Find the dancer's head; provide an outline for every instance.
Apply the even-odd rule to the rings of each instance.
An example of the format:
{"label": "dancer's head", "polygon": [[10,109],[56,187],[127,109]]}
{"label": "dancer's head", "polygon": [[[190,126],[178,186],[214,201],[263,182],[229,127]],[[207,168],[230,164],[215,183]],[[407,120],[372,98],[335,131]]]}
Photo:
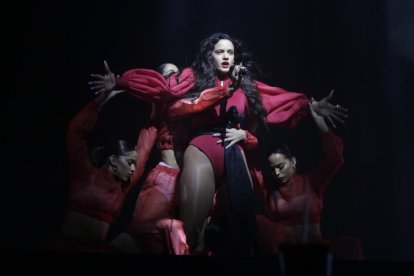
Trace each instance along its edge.
{"label": "dancer's head", "polygon": [[127,182],[135,170],[136,154],[135,147],[129,144],[124,140],[115,140],[117,141],[109,142],[102,146],[96,148],[93,153],[93,160],[95,164],[99,167],[107,165],[109,170],[115,178],[123,182]]}
{"label": "dancer's head", "polygon": [[288,183],[292,178],[296,171],[296,159],[291,153],[289,148],[285,143],[280,145],[274,145],[269,151],[267,156],[269,166],[271,170],[272,176],[277,183],[281,185]]}

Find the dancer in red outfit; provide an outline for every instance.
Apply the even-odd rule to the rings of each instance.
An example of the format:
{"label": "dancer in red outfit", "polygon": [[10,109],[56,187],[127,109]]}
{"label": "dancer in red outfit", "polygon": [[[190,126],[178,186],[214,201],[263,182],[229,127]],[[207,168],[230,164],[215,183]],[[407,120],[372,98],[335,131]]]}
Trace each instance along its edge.
{"label": "dancer in red outfit", "polygon": [[[131,222],[126,231],[111,242],[115,246],[126,252],[134,253],[134,247],[129,246],[129,243],[136,243],[140,253],[147,254],[167,254],[180,255],[187,254],[188,248],[186,243],[186,239],[181,222],[173,218],[173,210],[175,205],[176,181],[180,171],[175,155],[172,138],[170,131],[171,125],[167,125],[166,119],[164,115],[165,109],[162,104],[153,104],[150,121],[150,125],[154,124],[157,128],[156,146],[160,155],[160,162],[150,171],[141,188],[134,210]],[[172,74],[180,71],[174,64],[166,63],[160,66],[158,71],[166,78]]]}
{"label": "dancer in red outfit", "polygon": [[[251,254],[251,240],[255,232],[254,209],[252,199],[252,184],[243,149],[253,148],[257,142],[251,134],[261,125],[265,125],[265,121],[288,127],[294,127],[302,117],[308,113],[308,100],[304,94],[291,92],[277,87],[272,87],[254,80],[250,70],[251,61],[242,48],[240,42],[225,34],[217,33],[202,41],[198,57],[191,68],[185,68],[181,74],[173,75],[165,80],[158,72],[146,69],[134,69],[124,73],[120,79],[112,75],[94,75],[98,80],[93,82],[99,91],[121,88],[125,89],[137,98],[157,102],[165,102],[185,96],[187,98],[174,103],[168,113],[172,117],[178,118],[191,115],[192,132],[193,138],[184,153],[183,170],[180,179],[180,219],[183,220],[190,248],[194,251],[206,217],[212,204],[214,195],[219,183],[225,181],[230,204],[229,218],[235,234],[235,252]],[[341,121],[337,110],[325,100],[325,105],[315,101],[317,112]],[[230,71],[234,64],[236,70]],[[237,243],[243,247],[237,249]]]}
{"label": "dancer in red outfit", "polygon": [[[179,167],[175,156],[172,137],[164,115],[165,111],[163,107],[158,105],[153,104],[153,111],[150,120],[157,123],[158,132],[156,142],[156,146],[160,155],[160,162],[156,166],[149,174],[141,189],[133,217],[133,220],[138,224],[150,220],[156,220],[170,216],[172,207],[172,203],[175,192],[175,181],[179,171]],[[160,73],[166,78],[173,73],[178,73],[178,68],[172,64],[163,64]],[[155,199],[159,197],[159,201]]]}
{"label": "dancer in red outfit", "polygon": [[267,252],[275,253],[279,244],[308,244],[334,246],[334,253],[344,255],[343,248],[338,247],[345,245],[345,239],[351,249],[351,242],[356,250],[348,251],[349,258],[362,259],[362,252],[359,245],[359,241],[350,237],[344,237],[333,243],[325,239],[321,233],[320,222],[323,205],[323,192],[331,180],[343,164],[343,143],[341,138],[329,129],[322,116],[316,115],[311,104],[310,109],[314,121],[321,133],[322,147],[324,158],[320,164],[313,170],[305,173],[296,173],[296,159],[285,144],[276,146],[271,149],[268,158],[269,165],[271,169],[273,182],[268,188],[268,197],[267,204],[270,222],[263,216],[258,215],[259,233],[258,235],[263,247]]}
{"label": "dancer in red outfit", "polygon": [[[158,134],[156,140],[139,140],[140,143],[147,144],[148,147],[156,142],[157,147],[160,151],[161,161],[149,174],[140,192],[133,215],[131,224],[126,231],[111,241],[112,245],[124,252],[152,254],[172,254],[181,255],[187,253],[188,247],[185,242],[186,238],[182,228],[182,223],[175,219],[171,218],[171,210],[174,204],[174,195],[176,191],[176,179],[179,172],[179,168],[175,156],[176,153],[180,154],[179,147],[173,146],[173,141],[172,132],[180,133],[180,141],[183,140],[182,126],[178,123],[171,123],[166,120],[165,111],[165,105],[160,101],[154,101],[153,106],[153,113],[149,125],[156,128]],[[178,68],[172,64],[163,64],[160,69],[160,73],[167,78],[173,73],[178,72]],[[217,98],[215,90],[210,90],[201,94],[207,98],[200,97],[197,102],[210,104],[211,99]],[[105,76],[98,76],[102,79],[112,75],[106,61],[105,66],[107,73]],[[100,83],[91,81],[90,84],[97,85]],[[106,89],[102,89],[97,92],[109,91]],[[134,246],[136,242],[139,246]]]}
{"label": "dancer in red outfit", "polygon": [[[68,206],[69,210],[60,233],[49,242],[48,250],[66,250],[100,252],[111,252],[113,248],[104,243],[110,226],[118,216],[125,198],[131,190],[143,171],[147,156],[151,148],[141,144],[136,147],[129,145],[122,139],[97,148],[93,151],[94,161],[90,160],[87,139],[97,120],[102,106],[108,99],[123,91],[105,91],[81,110],[71,121],[68,128],[66,139],[70,170],[69,197]],[[148,137],[155,135],[155,128],[149,128],[141,134]]]}

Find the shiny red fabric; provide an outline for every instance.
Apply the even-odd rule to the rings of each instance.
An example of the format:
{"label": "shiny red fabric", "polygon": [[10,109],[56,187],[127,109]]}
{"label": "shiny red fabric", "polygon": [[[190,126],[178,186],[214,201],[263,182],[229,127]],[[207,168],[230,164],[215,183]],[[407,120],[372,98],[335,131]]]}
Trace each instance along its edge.
{"label": "shiny red fabric", "polygon": [[[125,89],[134,96],[142,100],[165,103],[171,100],[177,100],[194,87],[194,74],[191,68],[185,68],[181,74],[174,74],[166,79],[156,71],[147,69],[133,69],[126,72],[121,77],[116,79],[116,88]],[[263,105],[267,114],[266,119],[268,123],[281,125],[287,127],[294,127],[308,111],[307,105],[309,101],[303,93],[290,92],[281,88],[267,85],[258,81],[256,82],[258,92],[262,98]],[[217,86],[220,86],[218,82]]]}
{"label": "shiny red fabric", "polygon": [[292,128],[296,126],[302,118],[308,114],[308,105],[309,101],[303,93],[291,92],[279,87],[270,86],[261,82],[257,81],[257,90],[261,97],[263,106],[267,113],[266,118],[267,122],[271,124],[276,124],[283,127]]}
{"label": "shiny red fabric", "polygon": [[133,69],[126,72],[120,77],[116,78],[116,89],[125,89],[135,97],[142,100],[160,103],[160,102],[164,103],[170,100],[175,99],[183,95],[191,89],[194,85],[194,78],[192,70],[189,68],[185,68],[180,75],[174,74],[166,79],[159,73],[153,70],[147,69]]}
{"label": "shiny red fabric", "polygon": [[[231,84],[231,80],[227,79],[222,83],[218,80],[215,87],[208,89],[201,94],[199,99],[192,101],[180,98],[194,87],[194,74],[191,68],[185,68],[181,74],[174,74],[165,80],[157,71],[145,69],[133,69],[125,72],[121,78],[117,78],[117,88],[124,89],[139,99],[160,103],[165,103],[176,100],[166,113],[168,119],[175,120],[193,114],[197,113],[196,118],[191,118],[191,125],[194,127],[207,123],[213,126],[219,118],[217,115],[218,105],[219,101],[227,96],[227,86]],[[299,121],[304,116],[308,113],[308,101],[305,95],[301,93],[291,92],[278,87],[272,87],[261,82],[257,81],[257,90],[262,99],[263,105],[267,114],[266,119],[268,123],[275,124],[286,127],[294,127]],[[257,141],[251,133],[247,140],[241,143],[242,146],[249,149],[254,148]],[[239,111],[246,111],[246,106],[239,105],[246,103],[245,98],[238,106]],[[241,92],[240,88],[230,99]],[[256,170],[255,173],[260,174],[260,171]],[[204,113],[204,115],[199,115],[198,113]],[[208,108],[215,106],[215,109]],[[216,115],[212,114],[216,111]],[[256,179],[260,179],[259,175]]]}

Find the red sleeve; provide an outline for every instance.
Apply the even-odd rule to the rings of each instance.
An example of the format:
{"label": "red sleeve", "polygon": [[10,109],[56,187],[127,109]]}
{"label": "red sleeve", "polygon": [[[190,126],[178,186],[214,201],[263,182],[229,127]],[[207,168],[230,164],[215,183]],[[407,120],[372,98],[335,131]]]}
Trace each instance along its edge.
{"label": "red sleeve", "polygon": [[100,105],[95,101],[92,101],[80,110],[81,111],[70,121],[66,135],[66,146],[69,164],[70,174],[72,178],[76,178],[82,174],[89,174],[93,166],[90,161],[87,143],[87,139],[98,118],[98,113],[100,109]]}
{"label": "red sleeve", "polygon": [[240,144],[244,150],[247,150],[255,148],[258,144],[258,140],[256,136],[255,136],[251,133],[249,131],[245,130],[247,138],[240,143]]}
{"label": "red sleeve", "polygon": [[311,182],[315,191],[321,194],[336,173],[343,164],[344,163],[343,154],[343,144],[342,139],[331,131],[325,132],[322,137],[322,149],[324,153],[324,159],[311,174]]}
{"label": "red sleeve", "polygon": [[135,166],[136,166],[135,171],[132,176],[131,180],[131,184],[129,188],[125,192],[126,194],[137,184],[139,179],[142,175],[144,171],[146,163],[148,160],[157,137],[158,130],[156,126],[152,120],[140,131],[135,149],[137,154]]}
{"label": "red sleeve", "polygon": [[273,124],[277,124],[283,127],[291,128],[296,126],[301,119],[308,114],[308,105],[309,101],[304,94],[295,92],[291,92],[278,87],[272,87],[260,82],[257,82],[258,87],[258,91],[262,99],[262,102],[267,114],[266,119],[268,123]]}
{"label": "red sleeve", "polygon": [[166,79],[156,71],[148,69],[133,69],[126,72],[120,77],[116,78],[116,89],[124,89],[134,96],[141,100],[157,102],[165,102],[167,101],[183,95],[191,89],[194,85],[194,76],[192,70],[189,68],[185,68],[181,74],[174,74]]}
{"label": "red sleeve", "polygon": [[166,112],[168,119],[174,120],[182,117],[202,111],[215,105],[222,99],[228,96],[227,90],[227,86],[221,86],[219,87],[215,87],[204,90],[197,99],[193,100],[187,99],[181,99],[176,101],[168,108]]}

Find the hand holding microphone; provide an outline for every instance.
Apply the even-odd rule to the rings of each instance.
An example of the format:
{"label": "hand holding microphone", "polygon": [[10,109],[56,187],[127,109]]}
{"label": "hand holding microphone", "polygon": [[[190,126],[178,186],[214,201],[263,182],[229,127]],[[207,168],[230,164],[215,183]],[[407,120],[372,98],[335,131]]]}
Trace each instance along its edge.
{"label": "hand holding microphone", "polygon": [[233,79],[238,80],[242,78],[240,77],[247,75],[249,72],[247,68],[242,65],[242,63],[235,65],[234,64],[230,67],[230,71],[233,78]]}
{"label": "hand holding microphone", "polygon": [[230,95],[231,96],[233,92],[239,88],[241,83],[242,78],[249,73],[247,68],[242,66],[241,62],[240,64],[236,65],[233,64],[230,69],[231,75],[233,79],[233,84],[229,87],[229,91]]}
{"label": "hand holding microphone", "polygon": [[247,68],[242,66],[241,65],[239,72],[240,75],[243,76],[247,75],[249,73]]}

